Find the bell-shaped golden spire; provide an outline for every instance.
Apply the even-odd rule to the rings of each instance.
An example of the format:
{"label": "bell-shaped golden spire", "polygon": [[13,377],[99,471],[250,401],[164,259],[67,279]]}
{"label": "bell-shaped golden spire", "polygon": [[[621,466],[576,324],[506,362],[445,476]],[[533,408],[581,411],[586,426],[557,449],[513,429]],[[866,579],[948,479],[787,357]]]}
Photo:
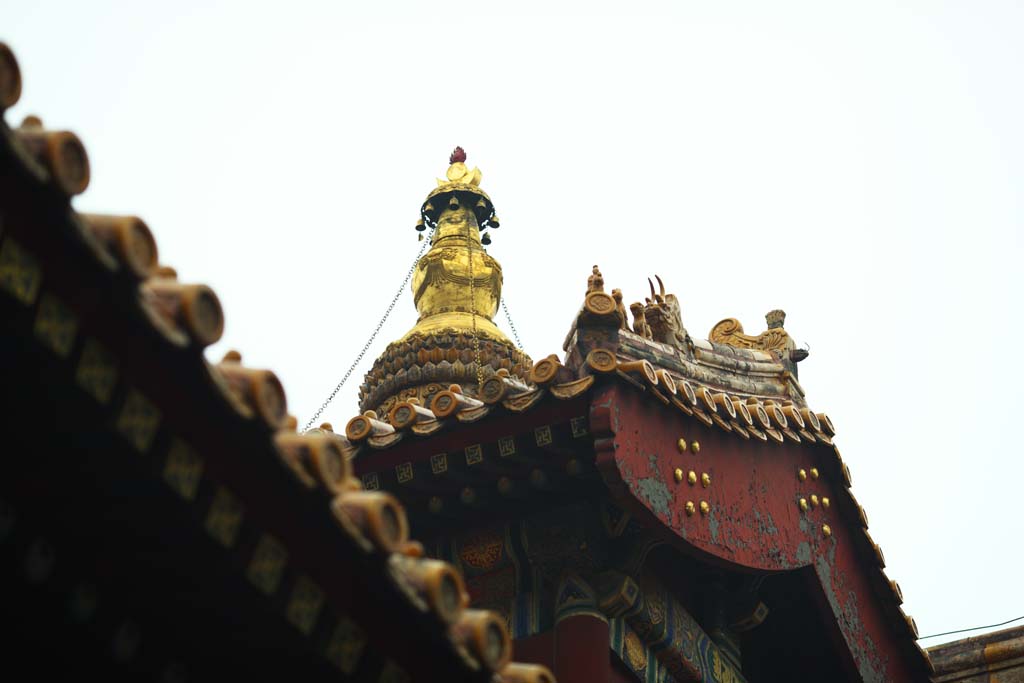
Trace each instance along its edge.
{"label": "bell-shaped golden spire", "polygon": [[503,276],[500,264],[483,249],[480,230],[499,227],[492,202],[479,186],[482,177],[479,169],[466,167],[466,152],[457,147],[451,156],[445,181],[441,179],[422,205],[417,230],[431,229],[431,249],[418,261],[412,280],[413,299],[420,316],[416,325],[399,340],[391,344],[367,375],[360,392],[360,410],[374,409],[383,419],[396,403],[414,397],[427,406],[435,393],[459,383],[466,394],[474,395],[481,379],[485,379],[501,368],[525,380],[532,363],[529,358],[515,347],[492,320],[500,305]]}
{"label": "bell-shaped golden spire", "polygon": [[482,249],[478,222],[472,205],[466,206],[466,196],[460,198],[455,191],[444,196],[445,206],[436,219],[430,250],[418,263],[412,279],[414,302],[420,315],[418,322],[403,338],[416,334],[425,334],[446,329],[461,331],[476,331],[479,337],[508,343],[508,338],[492,323],[500,302],[503,278],[500,264]]}

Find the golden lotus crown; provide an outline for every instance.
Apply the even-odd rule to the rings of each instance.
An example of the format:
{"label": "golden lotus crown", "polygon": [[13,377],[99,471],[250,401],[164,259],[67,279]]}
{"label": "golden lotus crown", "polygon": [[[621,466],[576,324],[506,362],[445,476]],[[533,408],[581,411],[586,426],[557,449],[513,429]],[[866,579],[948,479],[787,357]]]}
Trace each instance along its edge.
{"label": "golden lotus crown", "polygon": [[471,170],[466,164],[466,152],[460,147],[456,147],[450,156],[446,179],[437,179],[437,187],[431,191],[421,208],[421,217],[416,226],[417,231],[423,231],[428,227],[435,228],[441,213],[447,208],[462,206],[472,207],[480,230],[499,227],[500,223],[495,213],[493,205],[489,197],[480,187],[482,175],[479,169],[474,166]]}
{"label": "golden lotus crown", "polygon": [[450,165],[446,173],[447,180],[437,179],[438,186],[441,187],[448,185],[466,185],[479,186],[482,178],[482,175],[479,169],[474,167],[471,171],[465,163],[467,157],[465,151],[460,147],[456,147],[449,159]]}

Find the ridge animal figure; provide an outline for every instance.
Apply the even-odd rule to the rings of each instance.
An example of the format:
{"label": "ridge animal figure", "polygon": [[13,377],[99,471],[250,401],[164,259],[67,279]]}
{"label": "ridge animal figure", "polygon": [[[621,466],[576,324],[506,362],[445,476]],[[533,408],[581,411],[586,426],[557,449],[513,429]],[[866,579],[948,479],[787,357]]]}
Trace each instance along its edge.
{"label": "ridge animal figure", "polygon": [[630,310],[633,315],[633,332],[638,335],[645,338],[651,338],[651,331],[649,326],[645,319],[644,304],[639,302],[635,302],[630,305]]}
{"label": "ridge animal figure", "polygon": [[653,340],[672,345],[682,350],[689,350],[692,346],[692,342],[682,322],[680,306],[677,297],[673,294],[666,294],[664,285],[659,276],[655,275],[660,287],[660,293],[655,293],[653,282],[649,281],[653,303],[650,299],[644,309],[644,317],[651,332],[650,336]]}
{"label": "ridge animal figure", "polygon": [[621,289],[616,288],[612,290],[611,294],[615,302],[620,321],[620,329],[629,329],[628,319],[625,306],[623,302],[623,297]]}
{"label": "ridge animal figure", "polygon": [[604,280],[597,264],[592,267],[592,274],[588,277],[587,294],[594,292],[604,292]]}

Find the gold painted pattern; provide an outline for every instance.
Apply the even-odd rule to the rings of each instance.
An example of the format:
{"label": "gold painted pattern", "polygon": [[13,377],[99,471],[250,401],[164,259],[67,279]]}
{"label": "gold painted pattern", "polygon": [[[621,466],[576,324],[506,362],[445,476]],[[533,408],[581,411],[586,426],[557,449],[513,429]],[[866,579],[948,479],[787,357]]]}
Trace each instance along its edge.
{"label": "gold painted pattern", "polygon": [[739,676],[733,667],[728,665],[723,659],[717,649],[711,653],[711,674],[716,682],[721,683],[743,683],[743,679]]}
{"label": "gold painted pattern", "polygon": [[163,478],[172,489],[185,499],[190,501],[195,499],[199,486],[203,469],[203,461],[195,452],[179,439],[174,439],[169,450],[163,473]]}
{"label": "gold painted pattern", "polygon": [[309,635],[313,630],[320,615],[324,602],[324,594],[317,584],[307,577],[301,576],[296,583],[286,608],[286,619],[303,633]]}
{"label": "gold painted pattern", "polygon": [[367,638],[365,633],[356,622],[346,617],[342,617],[334,631],[325,651],[326,657],[341,671],[345,674],[352,674],[357,668],[367,644]]}
{"label": "gold painted pattern", "polygon": [[477,444],[466,447],[465,449],[466,465],[474,465],[482,462],[483,458],[481,445]]}
{"label": "gold painted pattern", "polygon": [[226,547],[231,547],[235,544],[242,521],[243,515],[243,507],[236,497],[225,488],[219,487],[216,493],[205,521],[205,528],[212,537]]}
{"label": "gold painted pattern", "polygon": [[123,436],[140,452],[148,451],[159,427],[161,416],[159,411],[154,404],[136,390],[131,390],[128,395],[118,417],[116,426],[119,433]]}
{"label": "gold painted pattern", "polygon": [[108,403],[112,395],[117,379],[117,371],[115,359],[98,340],[90,338],[85,342],[76,373],[76,381],[78,385],[100,403],[104,404]]}
{"label": "gold painted pattern", "polygon": [[0,247],[0,288],[8,292],[18,301],[27,306],[34,302],[38,294],[42,279],[41,267],[35,257],[14,240],[8,237]]}
{"label": "gold painted pattern", "polygon": [[37,338],[61,358],[67,357],[73,348],[78,326],[77,319],[73,312],[51,293],[46,293],[41,296],[34,327],[34,332]]}
{"label": "gold painted pattern", "polygon": [[287,557],[287,552],[282,544],[270,535],[263,535],[258,542],[252,559],[246,571],[246,575],[250,582],[266,595],[273,595],[277,591],[284,573]]}
{"label": "gold painted pattern", "polygon": [[647,665],[647,653],[646,648],[637,635],[633,631],[628,631],[624,638],[623,649],[629,664],[634,671],[641,671],[645,669]]}
{"label": "gold painted pattern", "polygon": [[500,457],[506,457],[516,454],[516,449],[514,437],[504,437],[498,439],[499,453]]}

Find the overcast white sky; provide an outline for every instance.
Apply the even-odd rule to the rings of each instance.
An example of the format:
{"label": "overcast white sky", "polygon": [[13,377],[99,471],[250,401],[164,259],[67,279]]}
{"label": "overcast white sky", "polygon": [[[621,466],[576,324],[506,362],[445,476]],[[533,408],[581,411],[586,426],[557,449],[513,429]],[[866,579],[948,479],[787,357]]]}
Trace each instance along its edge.
{"label": "overcast white sky", "polygon": [[[9,123],[35,112],[51,127],[76,130],[90,152],[93,185],[74,205],[80,210],[141,215],[157,235],[163,262],[178,268],[181,279],[213,285],[226,309],[228,329],[209,357],[237,347],[249,365],[274,368],[285,383],[292,411],[305,423],[363,346],[417,253],[414,220],[455,144],[465,146],[503,220],[489,252],[503,264],[507,302],[526,349],[535,359],[557,351],[581,299],[591,264],[600,263],[608,287],[621,287],[629,302],[643,298],[647,277],[657,272],[679,297],[690,334],[703,337],[721,317],[738,317],[751,334],[764,330],[764,313],[779,306],[788,312],[787,331],[812,349],[800,372],[812,408],[832,415],[858,497],[923,635],[1024,616],[1021,415],[1024,188],[1024,3],[1014,2],[577,3],[320,3],[188,2],[19,1],[0,8],[0,36],[19,57],[26,85]],[[325,417],[339,427],[356,413],[356,387],[374,357],[416,321],[411,295],[406,291],[380,337]]]}

